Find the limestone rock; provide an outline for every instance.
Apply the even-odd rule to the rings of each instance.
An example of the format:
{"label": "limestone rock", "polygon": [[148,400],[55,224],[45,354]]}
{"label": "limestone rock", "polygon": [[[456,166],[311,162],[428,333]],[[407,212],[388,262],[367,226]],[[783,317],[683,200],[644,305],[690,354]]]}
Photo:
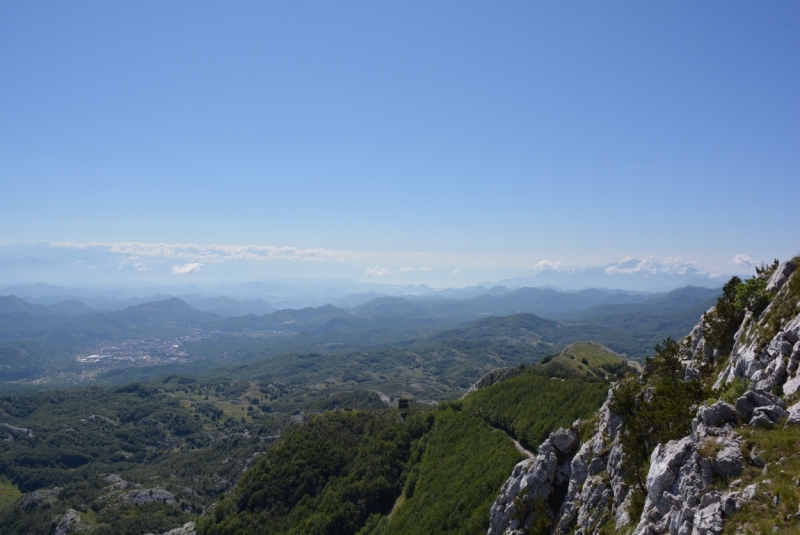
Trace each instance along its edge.
{"label": "limestone rock", "polygon": [[713,471],[716,476],[726,479],[734,478],[740,476],[744,465],[744,459],[741,450],[741,443],[733,439],[729,439],[723,442],[723,448],[711,462]]}
{"label": "limestone rock", "polygon": [[579,442],[576,429],[560,429],[549,436],[539,448],[536,458],[523,461],[517,464],[512,474],[503,486],[490,511],[490,525],[487,535],[522,535],[534,519],[534,508],[537,501],[542,499],[546,500],[560,489],[566,489],[571,475],[571,461]]}
{"label": "limestone rock", "polygon": [[83,532],[88,530],[88,528],[81,520],[80,514],[73,509],[69,509],[59,520],[53,532],[54,535],[67,535],[68,533]]}
{"label": "limestone rock", "polygon": [[32,492],[26,496],[20,501],[19,506],[24,510],[28,511],[36,507],[41,504],[47,503],[51,504],[55,502],[62,489],[59,487],[55,487],[51,489],[43,489]]}
{"label": "limestone rock", "polygon": [[785,426],[794,425],[800,425],[800,402],[799,402],[789,407],[788,412],[788,417],[785,423]]}
{"label": "limestone rock", "polygon": [[735,407],[721,400],[720,400],[708,407],[701,407],[698,409],[697,416],[706,426],[715,427],[730,423],[734,423],[737,419],[737,415]]}
{"label": "limestone rock", "polygon": [[117,497],[117,501],[124,503],[128,503],[136,505],[143,505],[148,503],[157,501],[166,504],[175,504],[176,502],[173,494],[163,489],[155,488],[153,489],[146,489],[134,490],[121,494]]}
{"label": "limestone rock", "polygon": [[[163,533],[162,535],[196,535],[196,527],[194,522],[188,522],[182,526]],[[154,535],[156,534],[149,533],[145,535]]]}
{"label": "limestone rock", "polygon": [[768,281],[766,289],[770,292],[776,292],[782,288],[782,287],[796,269],[795,261],[790,260],[781,263],[777,268]]}
{"label": "limestone rock", "polygon": [[785,410],[785,403],[779,398],[773,394],[762,390],[750,390],[740,397],[736,402],[736,410],[737,414],[742,421],[749,423],[753,417],[756,409],[763,407],[776,406]]}
{"label": "limestone rock", "polygon": [[784,408],[778,405],[770,405],[756,408],[753,412],[753,416],[749,424],[754,427],[773,425],[786,418],[789,414]]}

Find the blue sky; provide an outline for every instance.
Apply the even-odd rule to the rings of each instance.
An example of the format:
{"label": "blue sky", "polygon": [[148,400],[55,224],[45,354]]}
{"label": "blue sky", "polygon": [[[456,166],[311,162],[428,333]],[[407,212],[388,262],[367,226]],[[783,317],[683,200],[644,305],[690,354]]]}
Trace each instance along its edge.
{"label": "blue sky", "polygon": [[[135,2],[5,2],[0,5],[0,245],[2,258],[20,259],[20,243],[101,244],[111,252],[122,243],[169,244],[161,253],[125,257],[152,259],[169,279],[175,265],[203,264],[189,275],[215,269],[224,274],[226,258],[170,257],[177,244],[279,247],[326,252],[323,259],[294,254],[255,265],[239,277],[330,276],[455,286],[537,272],[544,266],[577,267],[604,265],[631,258],[656,258],[662,265],[693,266],[710,275],[752,269],[751,262],[800,253],[800,2],[502,2]],[[151,272],[125,272],[126,277],[156,276]]]}

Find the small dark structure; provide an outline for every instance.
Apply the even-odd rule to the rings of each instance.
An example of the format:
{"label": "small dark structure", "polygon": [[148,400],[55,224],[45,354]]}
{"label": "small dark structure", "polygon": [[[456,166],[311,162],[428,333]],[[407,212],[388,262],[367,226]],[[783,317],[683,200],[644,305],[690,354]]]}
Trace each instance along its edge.
{"label": "small dark structure", "polygon": [[407,399],[398,399],[398,409],[402,410],[405,409],[409,409],[409,400]]}

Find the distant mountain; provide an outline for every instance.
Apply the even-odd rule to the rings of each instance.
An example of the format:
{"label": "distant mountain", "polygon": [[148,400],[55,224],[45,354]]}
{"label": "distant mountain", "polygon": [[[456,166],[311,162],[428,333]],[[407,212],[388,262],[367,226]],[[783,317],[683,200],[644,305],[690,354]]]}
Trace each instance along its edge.
{"label": "distant mountain", "polygon": [[149,324],[180,323],[197,325],[205,322],[217,320],[221,317],[213,313],[198,310],[179,298],[175,297],[163,301],[151,302],[131,307],[121,311],[103,314],[110,319],[138,325]]}
{"label": "distant mountain", "polygon": [[318,327],[335,318],[348,318],[354,315],[352,311],[336,307],[331,304],[315,308],[305,308],[300,310],[286,309],[261,316],[251,315],[225,319],[207,327],[225,332],[250,331],[264,331],[280,329],[297,332],[308,331]]}
{"label": "distant mountain", "polygon": [[224,317],[228,317],[243,316],[248,314],[263,315],[276,311],[276,308],[261,299],[238,301],[225,296],[221,296],[210,298],[195,295],[193,296],[178,296],[190,304],[196,309],[214,313]]}
{"label": "distant mountain", "polygon": [[489,315],[505,315],[523,312],[532,313],[542,317],[554,319],[592,307],[599,304],[621,304],[641,302],[647,299],[647,295],[633,294],[627,292],[609,293],[597,290],[585,290],[577,292],[560,292],[555,290],[538,288],[521,288],[507,293],[500,289],[469,299],[410,299],[398,297],[383,297],[354,308],[355,312],[361,315],[452,317],[462,317],[466,318]]}
{"label": "distant mountain", "polygon": [[52,305],[43,305],[31,303],[13,295],[7,296],[0,296],[0,314],[4,314],[27,313],[38,316],[43,315],[77,315],[95,312],[92,308],[78,301],[64,301],[56,303]]}

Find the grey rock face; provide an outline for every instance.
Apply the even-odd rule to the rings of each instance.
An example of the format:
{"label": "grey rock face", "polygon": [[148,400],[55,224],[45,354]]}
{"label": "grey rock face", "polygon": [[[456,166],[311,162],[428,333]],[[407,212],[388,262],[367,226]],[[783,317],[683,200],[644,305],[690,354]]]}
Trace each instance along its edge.
{"label": "grey rock face", "polygon": [[757,408],[753,411],[753,417],[750,422],[751,426],[755,427],[772,425],[787,417],[789,414],[785,409],[777,405],[771,405]]}
{"label": "grey rock face", "polygon": [[24,510],[29,511],[41,504],[46,503],[54,503],[62,489],[59,487],[53,487],[55,488],[38,490],[30,493],[21,500],[19,506]]}
{"label": "grey rock face", "polygon": [[800,425],[800,402],[799,402],[789,407],[788,412],[788,417],[785,423],[785,426],[794,425]]}
{"label": "grey rock face", "polygon": [[32,429],[16,427],[12,425],[5,423],[0,423],[0,427],[10,433],[6,439],[6,441],[12,442],[16,437],[25,436],[32,438],[36,435]]}
{"label": "grey rock face", "polygon": [[[749,423],[756,413],[756,409],[762,409],[757,414],[775,414],[774,410],[768,412],[767,407],[776,407],[781,409],[785,409],[785,403],[778,397],[768,392],[761,390],[750,390],[740,397],[736,402],[736,412],[739,418],[744,422]],[[776,420],[771,423],[775,423]]]}
{"label": "grey rock face", "polygon": [[[163,533],[162,535],[196,535],[196,528],[194,522],[188,522],[181,527],[172,529],[172,530]],[[154,535],[156,534],[149,533],[145,535]]]}
{"label": "grey rock face", "polygon": [[570,477],[565,497],[554,524],[554,532],[558,534],[568,533],[574,528],[576,535],[595,533],[610,521],[619,527],[626,525],[630,522],[623,503],[628,496],[628,486],[623,482],[624,473],[622,469],[622,452],[618,439],[621,419],[608,409],[608,400],[599,411],[599,424],[590,440],[584,443],[571,462]]}
{"label": "grey rock face", "polygon": [[58,521],[54,531],[54,535],[66,535],[70,533],[87,531],[87,527],[81,522],[81,518],[78,512],[70,508]]}
{"label": "grey rock face", "polygon": [[[742,492],[721,493],[713,489],[714,476],[727,478],[740,476],[744,463],[739,439],[728,426],[712,434],[706,432],[705,426],[701,426],[700,431],[681,439],[657,446],[651,457],[651,464],[646,483],[647,491],[645,507],[634,533],[638,535],[649,535],[669,533],[698,534],[718,534],[722,532],[724,518],[737,510],[746,498]],[[715,444],[723,448],[712,458],[705,458],[702,453],[704,446]]]}
{"label": "grey rock face", "polygon": [[786,282],[796,269],[795,264],[791,259],[780,264],[767,282],[767,291],[776,292],[781,289]]}
{"label": "grey rock face", "polygon": [[704,425],[711,427],[717,427],[722,425],[736,422],[737,418],[737,413],[735,407],[721,400],[720,400],[708,407],[700,407],[697,413],[697,417],[702,421]]}
{"label": "grey rock face", "polygon": [[543,442],[535,459],[526,460],[517,464],[512,474],[503,486],[490,511],[490,525],[487,535],[522,535],[534,519],[534,508],[538,500],[547,499],[555,492],[567,485],[570,479],[571,460],[579,442],[576,429],[559,429]]}
{"label": "grey rock face", "polygon": [[143,505],[151,502],[158,501],[167,504],[175,504],[176,502],[173,494],[163,489],[155,488],[153,489],[146,489],[134,490],[121,494],[117,497],[117,501],[124,503],[130,503],[136,505]]}
{"label": "grey rock face", "polygon": [[[681,343],[679,357],[684,370],[684,379],[696,378],[700,376],[700,369],[713,361],[714,354],[712,348],[706,345],[704,337],[704,332],[707,327],[703,316],[690,333]],[[709,314],[713,312],[715,308],[714,306],[705,313]]]}
{"label": "grey rock face", "polygon": [[[760,328],[759,324],[760,318],[755,318],[748,313],[735,337],[735,343],[728,363],[718,377],[713,387],[718,388],[741,376],[755,383],[756,388],[762,390],[771,390],[776,387],[783,385],[784,394],[789,395],[800,389],[800,376],[797,371],[800,367],[800,314],[796,315],[785,323],[780,331],[766,344],[759,337]],[[774,299],[778,300],[784,298],[785,288]],[[774,300],[762,314],[762,319],[770,310]],[[791,276],[798,276],[796,272]]]}

